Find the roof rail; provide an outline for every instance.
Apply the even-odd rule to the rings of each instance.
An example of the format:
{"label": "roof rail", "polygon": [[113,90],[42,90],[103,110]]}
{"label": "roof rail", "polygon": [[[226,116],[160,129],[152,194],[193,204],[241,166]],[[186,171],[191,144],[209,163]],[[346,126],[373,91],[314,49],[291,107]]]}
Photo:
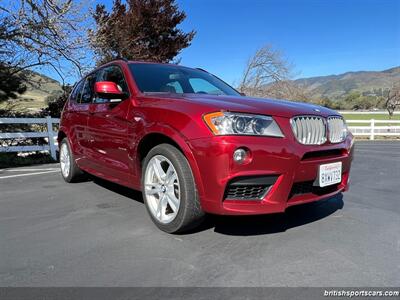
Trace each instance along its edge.
{"label": "roof rail", "polygon": [[209,73],[209,72],[202,68],[197,67],[196,69],[204,72]]}
{"label": "roof rail", "polygon": [[129,60],[123,57],[117,57],[113,59],[109,61],[109,62],[121,60],[125,62],[128,62]]}

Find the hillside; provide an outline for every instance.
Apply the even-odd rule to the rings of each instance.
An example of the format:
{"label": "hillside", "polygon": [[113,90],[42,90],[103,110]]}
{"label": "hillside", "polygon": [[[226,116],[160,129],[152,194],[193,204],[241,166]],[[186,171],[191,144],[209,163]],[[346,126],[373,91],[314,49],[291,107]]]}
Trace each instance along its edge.
{"label": "hillside", "polygon": [[400,66],[382,71],[367,71],[349,72],[337,75],[333,75],[298,79],[294,81],[304,87],[309,91],[313,98],[318,98],[327,97],[331,99],[337,99],[341,98],[352,91],[356,91],[363,92],[374,95],[381,92],[381,90],[389,89],[395,81],[400,81]]}
{"label": "hillside", "polygon": [[[327,97],[333,100],[342,98],[353,91],[358,91],[366,94],[379,95],[383,91],[390,88],[395,81],[400,81],[400,66],[382,71],[368,71],[348,72],[343,74],[296,79],[295,82],[304,87],[308,90],[312,98],[317,99]],[[45,101],[46,97],[53,93],[57,93],[61,91],[61,86],[59,82],[46,76],[33,71],[29,71],[30,82],[26,93],[21,96],[17,103],[19,107],[30,110],[37,110],[46,106]]]}
{"label": "hillside", "polygon": [[46,97],[52,94],[57,93],[62,91],[61,84],[57,81],[42,74],[32,71],[26,71],[29,81],[27,84],[27,90],[24,94],[19,97],[15,103],[21,108],[31,110],[37,110],[46,106],[45,101]]}

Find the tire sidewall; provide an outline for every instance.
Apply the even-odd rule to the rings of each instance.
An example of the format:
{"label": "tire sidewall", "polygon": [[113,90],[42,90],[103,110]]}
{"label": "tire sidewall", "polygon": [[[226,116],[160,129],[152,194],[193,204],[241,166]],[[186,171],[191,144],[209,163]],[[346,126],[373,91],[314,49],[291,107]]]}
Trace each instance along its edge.
{"label": "tire sidewall", "polygon": [[66,147],[69,153],[69,158],[70,162],[69,167],[69,172],[67,177],[65,177],[61,169],[61,163],[60,161],[60,166],[61,174],[63,178],[66,182],[72,182],[73,174],[73,155],[67,138],[65,138],[61,141],[60,148],[60,160],[61,158],[61,149],[64,144],[66,144]]}

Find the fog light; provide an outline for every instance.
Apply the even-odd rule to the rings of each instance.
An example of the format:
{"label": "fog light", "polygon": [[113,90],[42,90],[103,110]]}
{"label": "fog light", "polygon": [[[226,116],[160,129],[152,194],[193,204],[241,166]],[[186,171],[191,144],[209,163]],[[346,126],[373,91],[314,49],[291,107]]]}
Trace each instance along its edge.
{"label": "fog light", "polygon": [[248,157],[248,153],[245,149],[241,148],[239,148],[235,150],[233,154],[233,160],[237,163],[241,163],[245,162]]}

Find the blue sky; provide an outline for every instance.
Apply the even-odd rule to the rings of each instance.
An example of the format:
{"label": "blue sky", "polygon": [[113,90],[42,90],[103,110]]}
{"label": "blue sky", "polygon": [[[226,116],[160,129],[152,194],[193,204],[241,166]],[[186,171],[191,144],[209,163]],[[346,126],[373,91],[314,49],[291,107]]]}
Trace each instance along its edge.
{"label": "blue sky", "polygon": [[307,77],[342,73],[347,71],[368,70],[381,70],[400,65],[400,1],[395,0],[240,0],[178,0],[179,5],[187,14],[187,18],[181,27],[186,30],[195,29],[197,34],[191,46],[181,52],[182,64],[190,66],[200,66],[223,78],[230,83],[238,81],[246,61],[255,50],[265,44],[270,44],[284,52],[286,56],[296,67],[297,77]]}
{"label": "blue sky", "polygon": [[[179,56],[183,65],[204,68],[232,84],[238,83],[246,62],[256,49],[266,44],[270,44],[283,52],[289,61],[295,65],[296,78],[328,75],[361,70],[382,70],[400,65],[400,0],[177,0],[178,6],[186,12],[188,18],[179,26],[185,31],[196,30],[197,33],[190,47],[183,50]],[[95,0],[94,3],[104,3],[110,10],[113,0],[100,1]],[[68,78],[68,82],[75,81]]]}

